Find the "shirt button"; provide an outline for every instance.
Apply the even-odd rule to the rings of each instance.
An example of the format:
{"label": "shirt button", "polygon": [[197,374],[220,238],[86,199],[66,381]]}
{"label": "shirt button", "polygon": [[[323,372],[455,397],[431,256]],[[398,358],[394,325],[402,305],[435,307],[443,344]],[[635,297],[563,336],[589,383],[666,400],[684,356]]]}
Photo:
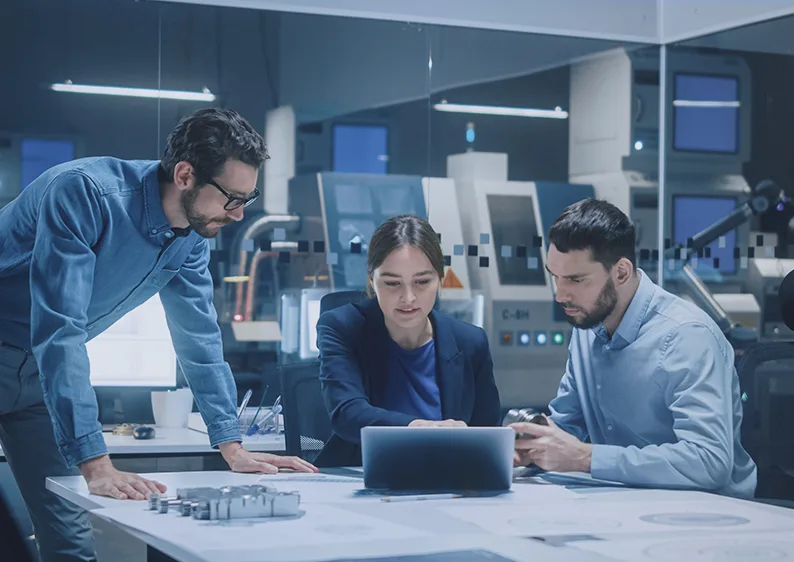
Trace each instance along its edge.
{"label": "shirt button", "polygon": [[598,384],[597,387],[598,390],[602,390],[600,389],[602,388],[600,384]]}
{"label": "shirt button", "polygon": [[613,427],[612,425],[608,425],[607,428],[610,431],[612,431]]}
{"label": "shirt button", "polygon": [[173,232],[169,231],[165,233],[165,236],[168,238],[172,238],[174,236]]}
{"label": "shirt button", "polygon": [[157,233],[156,229],[151,229],[149,233],[153,235]]}

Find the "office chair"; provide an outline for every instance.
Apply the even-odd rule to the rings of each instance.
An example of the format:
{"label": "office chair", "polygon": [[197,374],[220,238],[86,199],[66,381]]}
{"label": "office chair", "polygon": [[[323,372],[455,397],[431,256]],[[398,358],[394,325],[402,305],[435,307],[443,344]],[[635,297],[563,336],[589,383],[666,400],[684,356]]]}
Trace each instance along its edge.
{"label": "office chair", "polygon": [[791,424],[786,422],[785,417],[792,417],[790,397],[775,391],[782,386],[794,384],[794,342],[751,343],[737,360],[736,368],[740,381],[743,404],[742,443],[756,463],[758,470],[758,482],[756,497],[760,499],[785,500],[788,507],[794,506],[794,479],[794,437],[790,431]]}
{"label": "office chair", "polygon": [[325,312],[342,306],[351,303],[359,302],[368,298],[369,298],[365,291],[354,291],[339,291],[327,294],[322,297],[320,305],[320,314]]}
{"label": "office chair", "polygon": [[331,422],[324,403],[320,383],[320,365],[319,361],[284,364],[278,367],[280,373],[282,393],[286,455],[298,456],[312,463],[332,433]]}
{"label": "office chair", "polygon": [[34,562],[34,557],[9,509],[4,495],[0,491],[0,549],[3,553],[2,559],[17,562]]}

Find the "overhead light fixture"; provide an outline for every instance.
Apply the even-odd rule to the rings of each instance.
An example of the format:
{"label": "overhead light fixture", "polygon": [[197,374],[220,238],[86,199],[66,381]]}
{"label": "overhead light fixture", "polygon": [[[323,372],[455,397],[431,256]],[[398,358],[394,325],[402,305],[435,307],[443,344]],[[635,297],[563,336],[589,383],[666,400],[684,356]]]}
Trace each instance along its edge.
{"label": "overhead light fixture", "polygon": [[740,101],[706,101],[684,100],[674,100],[672,104],[676,107],[688,107],[711,108],[736,108],[740,107]]}
{"label": "overhead light fixture", "polygon": [[559,107],[552,109],[543,109],[497,106],[453,104],[444,101],[434,105],[434,109],[445,112],[488,115],[511,116],[535,118],[562,119],[568,119],[568,112],[563,110]]}
{"label": "overhead light fixture", "polygon": [[200,92],[138,88],[120,87],[74,84],[70,81],[63,83],[55,83],[50,86],[53,91],[75,93],[118,96],[191,101],[212,102],[217,98],[210,90],[205,88]]}

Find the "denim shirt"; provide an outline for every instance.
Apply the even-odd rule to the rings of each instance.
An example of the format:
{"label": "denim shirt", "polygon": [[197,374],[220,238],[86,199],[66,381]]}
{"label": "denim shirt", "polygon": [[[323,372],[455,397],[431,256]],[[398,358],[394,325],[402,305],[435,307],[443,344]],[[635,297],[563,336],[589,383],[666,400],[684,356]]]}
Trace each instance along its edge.
{"label": "denim shirt", "polygon": [[70,467],[107,453],[98,418],[98,408],[89,377],[89,363],[85,343],[104,331],[118,319],[159,292],[178,359],[207,425],[211,446],[242,439],[236,418],[236,388],[229,365],[223,361],[222,340],[213,303],[213,284],[208,268],[210,254],[207,240],[192,231],[179,237],[171,228],[161,205],[156,161],[127,161],[103,157],[75,161],[53,167],[31,183],[17,198],[0,211],[0,341],[32,352],[37,362],[45,403],[51,416],[60,450]]}
{"label": "denim shirt", "polygon": [[698,307],[660,288],[640,270],[641,279],[638,288],[619,325],[611,337],[603,325],[588,330],[574,329],[567,367],[556,398],[549,405],[553,419],[561,428],[582,440],[588,438],[592,443],[591,474],[597,478],[656,488],[685,488],[712,491],[743,498],[752,498],[756,487],[756,465],[740,442],[742,413],[738,376],[734,367],[734,351],[715,323]]}

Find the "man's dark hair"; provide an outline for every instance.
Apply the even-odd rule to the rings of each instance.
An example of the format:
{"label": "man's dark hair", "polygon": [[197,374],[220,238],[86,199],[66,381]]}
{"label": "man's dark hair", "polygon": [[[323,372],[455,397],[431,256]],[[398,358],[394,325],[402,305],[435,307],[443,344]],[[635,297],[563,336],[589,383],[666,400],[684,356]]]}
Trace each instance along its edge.
{"label": "man's dark hair", "polygon": [[[444,257],[438,235],[427,221],[414,215],[400,215],[388,219],[377,228],[370,240],[367,255],[367,269],[369,277],[374,275],[375,270],[383,264],[389,254],[405,246],[410,246],[418,249],[426,255],[432,266],[441,279],[444,275]],[[372,289],[368,283],[367,291],[372,296]]]}
{"label": "man's dark hair", "polygon": [[601,263],[608,271],[622,258],[628,259],[636,268],[636,238],[635,227],[627,216],[615,206],[603,200],[591,199],[584,199],[567,207],[551,226],[549,233],[549,241],[559,252],[590,250],[592,260]]}
{"label": "man's dark hair", "polygon": [[257,169],[269,156],[264,140],[245,119],[232,109],[211,108],[200,110],[182,119],[168,136],[164,153],[160,165],[160,180],[172,182],[175,166],[182,161],[186,161],[193,166],[199,184],[203,184],[222,173],[224,165],[228,159],[236,159]]}

